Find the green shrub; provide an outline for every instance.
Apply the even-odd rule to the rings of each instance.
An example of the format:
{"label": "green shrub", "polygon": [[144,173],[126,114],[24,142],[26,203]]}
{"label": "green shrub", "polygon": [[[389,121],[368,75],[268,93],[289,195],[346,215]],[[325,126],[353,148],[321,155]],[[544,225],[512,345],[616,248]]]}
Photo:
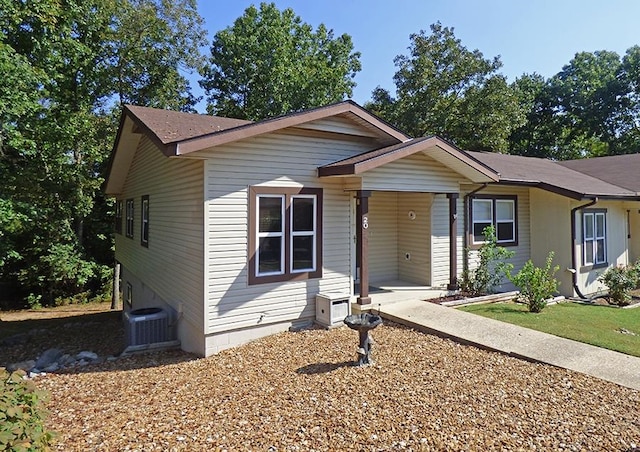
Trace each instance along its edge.
{"label": "green shrub", "polygon": [[17,451],[36,451],[47,450],[53,434],[44,430],[44,410],[42,404],[43,393],[37,391],[33,382],[23,379],[24,372],[20,371],[11,373],[1,368],[0,373],[0,450]]}
{"label": "green shrub", "polygon": [[609,293],[610,302],[619,306],[629,305],[631,298],[630,291],[636,288],[640,280],[640,260],[634,264],[626,266],[620,265],[608,268],[604,273],[599,276],[598,280],[607,286]]}
{"label": "green shrub", "polygon": [[[485,237],[485,241],[478,250],[478,266],[473,270],[469,270],[468,264],[465,266],[459,282],[461,290],[473,296],[484,295],[492,292],[494,287],[499,284],[505,274],[510,271],[512,265],[505,262],[505,260],[513,257],[514,253],[501,246],[498,246],[494,226],[488,226],[482,231]],[[467,262],[470,251],[468,248],[464,251],[467,255]]]}
{"label": "green shrub", "polygon": [[550,252],[548,256],[544,267],[535,267],[531,260],[528,260],[520,271],[515,275],[511,275],[510,271],[508,276],[511,281],[520,291],[519,298],[524,300],[528,307],[530,312],[541,312],[546,305],[547,300],[556,293],[559,282],[554,278],[555,273],[559,270],[559,266],[552,267],[554,252]]}

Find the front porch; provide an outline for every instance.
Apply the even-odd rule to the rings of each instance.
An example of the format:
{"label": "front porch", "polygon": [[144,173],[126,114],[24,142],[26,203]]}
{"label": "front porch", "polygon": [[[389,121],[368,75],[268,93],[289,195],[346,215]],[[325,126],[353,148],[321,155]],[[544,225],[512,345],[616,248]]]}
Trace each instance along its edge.
{"label": "front porch", "polygon": [[[455,292],[448,289],[421,285],[405,281],[395,280],[378,283],[369,287],[369,296],[371,300],[370,304],[362,305],[355,302],[351,305],[353,313],[371,310],[378,311],[381,307],[400,302],[414,300],[425,300],[439,297],[449,295]],[[355,294],[359,293],[358,289]]]}

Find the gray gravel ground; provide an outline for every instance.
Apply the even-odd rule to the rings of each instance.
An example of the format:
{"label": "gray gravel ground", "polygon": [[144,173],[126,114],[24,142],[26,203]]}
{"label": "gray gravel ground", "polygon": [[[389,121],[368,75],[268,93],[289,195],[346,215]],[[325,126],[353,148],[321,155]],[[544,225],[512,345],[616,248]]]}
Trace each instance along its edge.
{"label": "gray gravel ground", "polygon": [[349,450],[383,451],[388,450],[496,450],[637,451],[640,444],[640,393],[598,379],[541,364],[535,364],[425,334],[388,323],[373,331],[375,365],[363,368],[352,367],[357,347],[357,333],[346,328],[283,333],[202,360],[178,351],[140,355],[92,366],[78,373],[52,374],[35,379],[39,387],[50,391],[49,427],[58,432],[54,449],[91,451],[246,450],[269,451]]}

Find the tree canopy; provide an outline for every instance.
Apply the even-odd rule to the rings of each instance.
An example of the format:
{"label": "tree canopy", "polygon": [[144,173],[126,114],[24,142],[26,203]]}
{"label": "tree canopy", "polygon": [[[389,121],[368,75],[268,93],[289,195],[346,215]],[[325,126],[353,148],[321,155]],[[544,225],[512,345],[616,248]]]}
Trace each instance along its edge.
{"label": "tree canopy", "polygon": [[[113,257],[113,203],[100,191],[115,136],[118,114],[125,103],[192,112],[199,100],[193,95],[187,73],[200,74],[210,114],[258,120],[341,101],[352,96],[356,74],[361,70],[360,57],[347,33],[337,37],[323,23],[314,30],[289,8],[279,11],[272,2],[249,7],[231,26],[214,34],[207,59],[199,51],[207,43],[195,0],[32,0],[28,1],[0,0],[0,152],[0,293],[26,296],[31,305],[54,303],[58,297],[87,296],[106,288]],[[579,52],[561,71],[548,79],[536,74],[525,74],[509,84],[501,71],[500,57],[487,58],[478,50],[468,50],[450,29],[438,23],[410,36],[409,54],[396,56],[395,93],[378,86],[365,106],[413,136],[437,134],[465,149],[486,150],[557,159],[640,152],[640,46],[630,47],[622,57],[611,51]]]}
{"label": "tree canopy", "polygon": [[100,190],[115,131],[116,117],[122,102],[190,110],[195,102],[183,72],[201,68],[199,46],[203,44],[201,23],[194,0],[100,0],[59,2],[52,0],[22,2],[0,0],[0,65],[5,82],[0,87],[0,283],[18,285],[21,295],[29,295],[30,304],[50,304],[58,297],[99,290],[108,280],[108,272],[113,259],[111,230],[112,202],[105,199]]}
{"label": "tree canopy", "polygon": [[211,114],[242,119],[258,120],[341,101],[351,96],[356,73],[361,69],[360,54],[353,51],[352,39],[347,33],[337,37],[321,23],[315,31],[289,8],[281,11],[272,3],[261,3],[259,9],[254,6],[247,8],[242,16],[236,20],[232,26],[218,32],[213,37],[208,64],[202,71],[203,78],[200,82],[207,95],[207,110]]}
{"label": "tree canopy", "polygon": [[409,55],[399,55],[394,60],[397,70],[394,76],[396,91],[395,97],[385,89],[379,87],[372,93],[372,101],[365,106],[414,136],[438,135],[464,148],[483,149],[504,152],[508,150],[508,138],[512,130],[523,123],[524,118],[515,92],[498,71],[502,65],[499,58],[486,59],[479,50],[469,50],[455,37],[453,28],[443,27],[439,22],[430,26],[430,33],[423,31],[410,35]]}
{"label": "tree canopy", "polygon": [[639,100],[640,60],[640,47],[634,46],[628,50],[622,59],[617,53],[608,51],[580,52],[555,75],[547,80],[537,77],[524,77],[515,82],[522,92],[528,89],[529,98],[525,106],[527,113],[527,122],[515,131],[511,138],[511,152],[523,155],[532,155],[560,160],[640,152],[640,104]]}

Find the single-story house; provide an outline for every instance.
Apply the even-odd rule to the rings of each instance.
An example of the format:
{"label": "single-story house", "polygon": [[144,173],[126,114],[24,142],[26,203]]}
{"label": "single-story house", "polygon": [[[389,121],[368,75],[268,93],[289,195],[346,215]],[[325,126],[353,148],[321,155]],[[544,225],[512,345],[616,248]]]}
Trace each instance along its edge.
{"label": "single-story house", "polygon": [[[125,310],[156,306],[172,311],[182,349],[205,356],[255,338],[314,321],[316,298],[319,293],[343,294],[364,307],[372,300],[369,287],[383,281],[403,281],[420,286],[455,289],[465,261],[464,250],[477,248],[483,240],[481,232],[489,224],[496,226],[498,243],[515,251],[512,261],[517,269],[529,259],[541,266],[550,250],[560,266],[561,294],[580,297],[599,290],[598,273],[608,266],[628,263],[640,257],[640,188],[634,175],[640,167],[640,155],[629,156],[619,165],[594,164],[585,169],[582,162],[556,162],[540,159],[462,150],[437,137],[412,138],[353,102],[345,102],[257,122],[125,105],[105,185],[106,194],[116,197],[116,259],[121,265]],[[614,170],[626,171],[623,179]]]}

